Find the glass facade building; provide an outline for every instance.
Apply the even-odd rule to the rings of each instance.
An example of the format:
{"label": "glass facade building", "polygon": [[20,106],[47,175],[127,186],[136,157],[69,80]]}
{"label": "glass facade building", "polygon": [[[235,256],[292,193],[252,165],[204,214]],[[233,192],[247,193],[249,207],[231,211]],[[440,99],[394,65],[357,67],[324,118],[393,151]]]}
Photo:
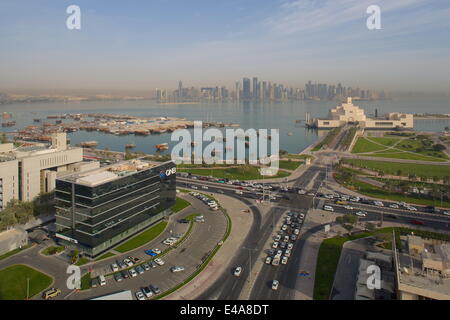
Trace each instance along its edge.
{"label": "glass facade building", "polygon": [[[171,212],[169,208],[175,204],[176,196],[176,168],[174,163],[170,161],[155,166],[139,160],[139,169],[114,171],[117,164],[107,167],[95,170],[93,176],[106,173],[106,179],[92,183],[88,183],[79,176],[86,177],[86,173],[69,175],[57,179],[55,192],[56,204],[56,216],[57,236],[61,242],[76,248],[89,257],[95,257],[157,222],[161,220]],[[127,168],[128,162],[118,165]]]}

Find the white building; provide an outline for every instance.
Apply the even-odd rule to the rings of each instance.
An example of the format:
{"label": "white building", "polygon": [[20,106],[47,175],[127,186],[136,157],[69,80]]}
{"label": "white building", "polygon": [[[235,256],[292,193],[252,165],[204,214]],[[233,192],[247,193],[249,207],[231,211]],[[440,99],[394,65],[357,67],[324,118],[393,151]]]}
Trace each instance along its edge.
{"label": "white building", "polygon": [[414,124],[412,114],[405,114],[396,112],[387,114],[381,117],[375,119],[366,117],[364,110],[352,103],[352,97],[347,98],[347,103],[343,103],[335,108],[329,110],[329,114],[327,119],[321,119],[317,118],[313,120],[313,126],[322,129],[339,127],[348,123],[353,124],[358,124],[361,128],[370,129],[384,129],[407,128],[413,128]]}
{"label": "white building", "polygon": [[12,143],[0,144],[0,211],[13,199],[17,199],[23,201],[31,201],[37,196],[42,193],[46,193],[54,190],[56,178],[59,174],[76,171],[80,171],[86,165],[90,168],[100,165],[97,163],[80,163],[83,159],[83,149],[67,146],[66,137],[66,133],[57,133],[52,136],[52,143],[50,146],[43,144],[38,144],[31,146],[15,148]]}

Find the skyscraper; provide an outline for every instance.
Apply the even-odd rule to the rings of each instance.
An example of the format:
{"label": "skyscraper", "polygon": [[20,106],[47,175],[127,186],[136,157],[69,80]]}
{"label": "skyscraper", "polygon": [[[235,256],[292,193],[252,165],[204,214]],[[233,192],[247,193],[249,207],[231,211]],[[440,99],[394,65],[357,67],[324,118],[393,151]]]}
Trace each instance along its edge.
{"label": "skyscraper", "polygon": [[236,101],[239,101],[240,99],[240,84],[238,80],[235,84],[235,93]]}
{"label": "skyscraper", "polygon": [[180,79],[178,86],[178,98],[182,98],[183,94],[182,86],[182,82]]}
{"label": "skyscraper", "polygon": [[249,100],[251,97],[250,80],[249,78],[243,78],[243,98],[247,100]]}
{"label": "skyscraper", "polygon": [[253,98],[256,99],[258,98],[258,79],[257,77],[253,77],[253,88],[252,95],[253,93]]}

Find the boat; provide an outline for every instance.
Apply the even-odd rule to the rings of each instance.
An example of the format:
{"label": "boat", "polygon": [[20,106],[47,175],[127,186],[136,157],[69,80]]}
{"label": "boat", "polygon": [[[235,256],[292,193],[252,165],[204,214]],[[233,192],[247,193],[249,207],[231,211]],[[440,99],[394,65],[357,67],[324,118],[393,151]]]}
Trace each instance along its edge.
{"label": "boat", "polygon": [[287,132],[289,133],[286,135],[291,136],[294,134],[292,132]]}
{"label": "boat", "polygon": [[41,122],[41,119],[37,118],[36,119],[35,117],[34,122],[37,123]]}
{"label": "boat", "polygon": [[166,150],[170,147],[168,147],[168,143],[161,143],[163,144],[159,144],[155,145],[155,147],[158,151],[161,150]]}
{"label": "boat", "polygon": [[83,147],[94,147],[98,145],[98,142],[96,141],[84,141],[80,143],[80,146]]}
{"label": "boat", "polygon": [[134,144],[126,144],[125,147],[127,149],[135,148],[137,146]]}

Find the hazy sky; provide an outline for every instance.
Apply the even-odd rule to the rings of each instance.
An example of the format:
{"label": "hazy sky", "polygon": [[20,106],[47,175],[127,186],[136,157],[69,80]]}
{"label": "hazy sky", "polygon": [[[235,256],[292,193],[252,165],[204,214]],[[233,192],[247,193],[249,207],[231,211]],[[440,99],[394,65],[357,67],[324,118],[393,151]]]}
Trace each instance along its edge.
{"label": "hazy sky", "polygon": [[[376,89],[401,90],[450,91],[450,1],[446,0],[224,0],[131,0],[123,1],[101,0],[0,0],[0,91],[18,88],[51,89],[153,89],[157,87],[174,88],[180,78],[186,86],[219,85],[231,85],[245,76],[253,76],[293,86],[303,86],[308,79],[329,83],[342,82],[347,85]],[[381,7],[381,30],[368,30],[366,26],[366,7],[374,3]],[[81,30],[67,30],[66,25],[66,7],[76,3],[81,9]]]}

